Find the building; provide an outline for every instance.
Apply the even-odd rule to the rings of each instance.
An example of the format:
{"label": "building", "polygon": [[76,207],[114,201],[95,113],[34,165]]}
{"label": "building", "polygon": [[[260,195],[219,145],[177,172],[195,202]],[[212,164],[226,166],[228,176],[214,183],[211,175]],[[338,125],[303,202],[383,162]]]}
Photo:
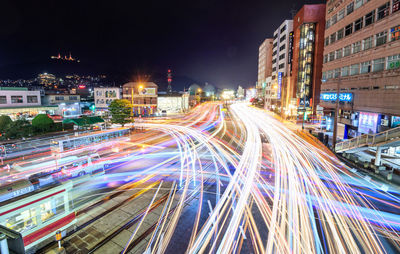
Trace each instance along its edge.
{"label": "building", "polygon": [[48,73],[42,73],[37,76],[37,82],[41,85],[45,86],[46,87],[52,87],[52,86],[57,84],[58,80],[56,79],[55,75]]}
{"label": "building", "polygon": [[315,4],[313,5],[305,5],[298,11],[293,20],[293,57],[290,68],[291,73],[289,81],[285,90],[286,92],[284,106],[283,110],[286,116],[293,117],[297,115],[299,120],[309,119],[311,115],[315,115],[317,111],[317,106],[319,102],[321,85],[324,42],[325,20],[325,4]]}
{"label": "building", "polygon": [[75,94],[46,94],[43,98],[43,104],[47,106],[57,106],[58,108],[56,111],[56,113],[63,116],[64,117],[72,117],[81,115],[82,111],[80,101],[80,96]]}
{"label": "building", "polygon": [[157,99],[158,87],[155,83],[151,82],[130,82],[123,85],[123,98],[128,100],[132,103],[133,107],[133,113],[135,117],[140,115],[145,116],[150,116],[154,115],[157,111]]}
{"label": "building", "polygon": [[113,100],[120,99],[122,98],[122,89],[118,87],[100,87],[98,88],[94,88],[94,99],[96,112],[107,111],[108,107]]}
{"label": "building", "polygon": [[178,93],[166,94],[159,94],[157,100],[157,109],[159,113],[180,113],[187,112],[189,109],[189,94],[190,93],[186,92],[182,94]]}
{"label": "building", "polygon": [[21,87],[0,87],[0,115],[9,115],[11,118],[16,119],[20,117],[30,118],[40,113],[48,113],[53,114],[57,108],[56,106],[52,107],[43,107],[41,104],[41,100],[40,91],[31,91],[27,88]]}
{"label": "building", "polygon": [[282,97],[283,87],[285,87],[287,82],[287,77],[289,74],[289,70],[288,66],[291,59],[289,41],[291,38],[291,33],[293,30],[293,20],[285,20],[274,33],[273,40],[272,65],[272,72],[271,85],[267,88],[266,93],[269,94],[270,104],[265,107],[275,109],[281,110],[282,103]]}
{"label": "building", "polygon": [[321,86],[321,100],[320,104],[324,109],[324,114],[327,120],[327,129],[333,129],[334,118],[336,109],[337,92],[340,92],[337,114],[337,137],[344,139],[353,137],[365,133],[376,133],[400,125],[400,21],[399,0],[377,0],[373,1],[359,0],[333,0],[327,2],[326,17],[325,44],[323,70],[323,82]]}
{"label": "building", "polygon": [[258,96],[262,97],[263,98],[265,97],[266,79],[271,76],[272,72],[272,56],[273,44],[273,40],[272,38],[268,38],[264,40],[264,42],[260,45],[259,49],[258,64],[258,79],[256,87],[257,89]]}

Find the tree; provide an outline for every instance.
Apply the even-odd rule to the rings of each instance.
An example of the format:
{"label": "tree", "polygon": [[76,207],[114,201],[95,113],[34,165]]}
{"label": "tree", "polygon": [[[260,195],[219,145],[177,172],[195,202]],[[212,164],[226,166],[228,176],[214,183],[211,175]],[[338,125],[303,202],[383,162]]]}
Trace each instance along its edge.
{"label": "tree", "polygon": [[9,126],[12,122],[11,118],[7,115],[1,115],[0,118],[0,133],[1,133],[5,132],[8,128]]}
{"label": "tree", "polygon": [[124,99],[118,99],[112,101],[109,106],[109,110],[111,114],[111,122],[113,123],[120,124],[123,126],[127,123],[129,123],[133,121],[130,117],[132,112],[133,107],[131,103],[128,100]]}
{"label": "tree", "polygon": [[31,136],[33,132],[32,127],[32,125],[27,120],[23,119],[21,120],[17,120],[11,123],[5,133],[5,136],[8,138],[14,139],[18,138],[27,137]]}
{"label": "tree", "polygon": [[54,125],[54,121],[46,114],[38,114],[32,121],[32,126],[44,132],[51,130],[52,126]]}

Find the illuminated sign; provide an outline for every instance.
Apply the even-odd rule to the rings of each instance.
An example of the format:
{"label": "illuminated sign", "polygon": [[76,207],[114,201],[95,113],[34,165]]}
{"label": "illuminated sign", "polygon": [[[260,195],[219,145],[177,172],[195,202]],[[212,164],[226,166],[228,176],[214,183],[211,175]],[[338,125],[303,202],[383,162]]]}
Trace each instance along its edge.
{"label": "illuminated sign", "polygon": [[140,90],[140,94],[143,95],[155,95],[156,93],[156,89],[154,88],[144,88]]}
{"label": "illuminated sign", "polygon": [[377,132],[377,131],[378,120],[379,114],[375,113],[364,112],[360,112],[359,115],[359,121],[358,132],[368,134],[372,134]]}
{"label": "illuminated sign", "polygon": [[[293,32],[290,32],[289,35],[289,47],[288,60],[288,64],[291,64],[292,63],[293,51]],[[291,69],[291,66],[290,67]]]}
{"label": "illuminated sign", "polygon": [[278,86],[277,95],[277,99],[280,99],[281,97],[281,91],[282,81],[282,77],[283,73],[282,72],[278,72]]}
{"label": "illuminated sign", "polygon": [[[322,93],[320,97],[321,100],[324,101],[336,101],[337,99],[337,93]],[[339,101],[348,102],[352,101],[353,99],[353,94],[351,93],[340,93],[339,96]]]}

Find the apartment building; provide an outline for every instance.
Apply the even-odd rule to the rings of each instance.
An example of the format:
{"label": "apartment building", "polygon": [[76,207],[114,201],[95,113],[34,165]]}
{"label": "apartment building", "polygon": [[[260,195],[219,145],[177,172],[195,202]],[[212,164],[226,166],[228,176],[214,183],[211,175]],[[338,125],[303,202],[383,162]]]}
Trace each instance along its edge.
{"label": "apartment building", "polygon": [[274,33],[273,40],[272,65],[272,72],[271,85],[269,89],[267,90],[269,94],[269,98],[271,99],[271,109],[278,109],[280,112],[281,106],[281,101],[283,88],[286,85],[289,72],[288,65],[289,67],[288,59],[292,59],[289,53],[289,42],[293,28],[293,20],[285,20]]}
{"label": "apartment building", "polygon": [[259,49],[258,66],[258,79],[256,87],[257,89],[257,96],[262,97],[260,98],[265,98],[266,88],[267,82],[266,84],[266,79],[271,76],[272,72],[272,50],[273,40],[272,38],[268,38],[264,40],[264,42],[260,45]]}
{"label": "apartment building", "polygon": [[326,10],[326,30],[325,28],[323,67],[320,104],[323,108],[327,121],[327,129],[333,129],[334,117],[336,109],[337,92],[339,92],[338,115],[338,137],[344,139],[354,137],[363,133],[375,133],[400,125],[400,13],[399,8],[400,0],[328,0]]}

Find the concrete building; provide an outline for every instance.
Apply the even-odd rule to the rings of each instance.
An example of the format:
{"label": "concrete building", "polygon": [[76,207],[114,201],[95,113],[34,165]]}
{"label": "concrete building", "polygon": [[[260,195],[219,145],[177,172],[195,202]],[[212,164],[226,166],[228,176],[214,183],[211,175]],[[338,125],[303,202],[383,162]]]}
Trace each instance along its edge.
{"label": "concrete building", "polygon": [[182,94],[178,93],[166,94],[159,94],[157,100],[157,108],[158,112],[162,114],[165,113],[180,113],[187,112],[189,109],[189,94],[190,93],[186,92]]}
{"label": "concrete building", "polygon": [[19,87],[0,87],[0,115],[9,115],[11,118],[16,119],[20,117],[30,118],[40,113],[48,113],[53,114],[56,112],[57,106],[50,106],[46,107],[41,105],[41,100],[40,91],[31,91],[27,88]]}
{"label": "concrete building", "polygon": [[47,106],[56,106],[58,107],[56,111],[56,113],[63,116],[64,117],[73,117],[78,116],[82,114],[82,111],[80,101],[80,97],[79,95],[69,94],[46,94],[43,98],[43,104]]}
{"label": "concrete building", "polygon": [[113,100],[120,99],[122,98],[122,89],[118,87],[101,87],[97,88],[98,87],[94,88],[94,100],[95,104],[96,112],[107,111],[108,107]]}
{"label": "concrete building", "polygon": [[130,82],[123,85],[123,99],[127,99],[132,103],[133,107],[133,113],[135,117],[140,115],[145,116],[150,116],[154,115],[157,111],[157,99],[158,87],[155,83],[151,82]]}
{"label": "concrete building", "polygon": [[316,115],[320,96],[324,43],[325,21],[325,4],[316,4],[312,5],[304,5],[295,16],[293,22],[293,57],[290,68],[291,74],[285,90],[283,109],[286,116],[293,117],[297,115],[299,120],[308,119],[310,115]]}
{"label": "concrete building", "polygon": [[334,118],[336,106],[337,93],[339,90],[338,119],[338,138],[346,139],[365,133],[374,133],[383,131],[400,125],[400,21],[399,0],[377,0],[373,1],[361,0],[332,0],[327,2],[324,58],[320,105],[324,108],[325,116],[327,120],[327,129],[333,129]]}
{"label": "concrete building", "polygon": [[259,96],[263,98],[265,97],[266,79],[271,76],[272,72],[272,58],[273,42],[273,38],[269,38],[264,40],[264,42],[260,45],[259,49],[258,64],[258,79],[256,87],[257,89],[258,96]]}
{"label": "concrete building", "polygon": [[274,109],[277,108],[280,112],[282,97],[282,88],[285,87],[289,73],[289,68],[288,68],[291,57],[289,50],[290,49],[289,44],[291,37],[291,33],[293,30],[293,20],[286,20],[274,31],[273,41],[272,64],[272,73],[271,84],[265,93],[269,94],[270,104],[265,107]]}

